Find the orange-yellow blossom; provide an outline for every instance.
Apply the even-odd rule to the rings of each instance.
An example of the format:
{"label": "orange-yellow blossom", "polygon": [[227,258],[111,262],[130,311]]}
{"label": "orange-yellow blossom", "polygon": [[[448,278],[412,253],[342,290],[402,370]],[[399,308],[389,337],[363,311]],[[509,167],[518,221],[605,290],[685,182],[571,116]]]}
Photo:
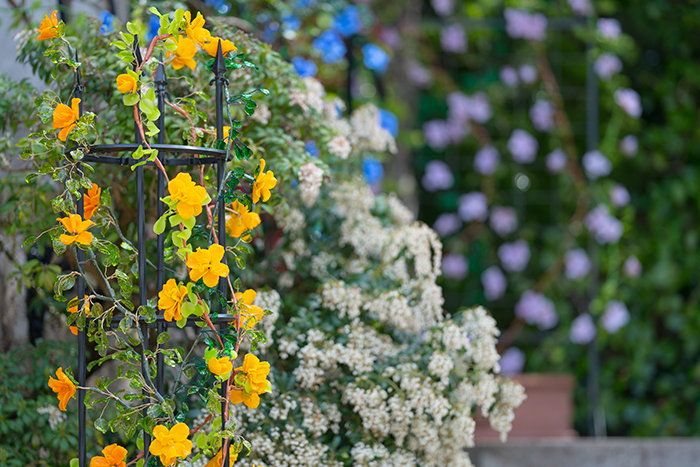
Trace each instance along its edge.
{"label": "orange-yellow blossom", "polygon": [[120,74],[116,79],[117,89],[124,94],[137,92],[138,88],[138,80],[129,74]]}
{"label": "orange-yellow blossom", "polygon": [[243,365],[235,370],[242,370],[247,376],[247,386],[250,386],[251,392],[258,394],[266,393],[269,383],[266,378],[269,374],[270,366],[268,362],[261,362],[255,355],[248,353],[245,357]]}
{"label": "orange-yellow blossom", "polygon": [[190,175],[186,173],[180,173],[168,183],[168,189],[172,200],[179,201],[176,209],[179,215],[185,220],[189,219],[194,216],[199,215],[202,211],[202,207],[207,197],[206,189],[196,184],[192,180]]}
{"label": "orange-yellow blossom", "polygon": [[236,200],[234,200],[231,206],[235,212],[227,216],[226,225],[227,234],[235,238],[239,238],[246,230],[251,230],[260,224],[261,220],[258,214],[254,212],[250,212],[249,208],[245,205]]}
{"label": "orange-yellow blossom", "polygon": [[51,16],[45,15],[45,18],[41,21],[41,25],[37,31],[41,35],[36,39],[39,41],[50,39],[58,37],[59,33],[57,15],[57,10],[54,10],[51,14]]}
{"label": "orange-yellow blossom", "polygon": [[225,356],[220,358],[212,357],[208,362],[208,367],[209,371],[218,376],[223,376],[228,374],[234,369],[229,356]]}
{"label": "orange-yellow blossom", "polygon": [[211,34],[208,30],[204,28],[205,20],[199,11],[194,20],[191,20],[191,13],[187,10],[185,13],[185,18],[187,22],[186,35],[190,39],[195,43],[201,46],[211,40]]}
{"label": "orange-yellow blossom", "polygon": [[273,171],[264,172],[266,164],[265,159],[260,159],[260,169],[253,186],[252,195],[253,203],[257,203],[262,196],[263,202],[268,201],[271,195],[270,190],[276,186],[277,180],[274,176]]}
{"label": "orange-yellow blossom", "polygon": [[159,298],[158,305],[159,309],[163,310],[165,321],[171,321],[174,319],[178,321],[182,319],[181,310],[181,306],[187,295],[187,287],[178,285],[175,279],[169,279],[164,285],[162,290],[159,293]]}
{"label": "orange-yellow blossom", "polygon": [[[223,449],[220,449],[217,453],[204,467],[221,467],[223,459],[222,460]],[[231,443],[229,453],[229,465],[233,465],[233,463],[237,460],[239,452],[234,449],[233,443]]]}
{"label": "orange-yellow blossom", "polygon": [[125,467],[126,465],[125,459],[128,451],[123,447],[116,444],[111,445],[107,446],[102,450],[103,456],[96,456],[91,459],[90,463],[90,467]]}
{"label": "orange-yellow blossom", "polygon": [[221,46],[224,57],[225,57],[231,52],[237,51],[237,47],[231,41],[227,40],[223,40],[219,38],[211,38],[209,42],[200,45],[213,57],[216,57],[219,41],[221,44]]}
{"label": "orange-yellow blossom", "polygon": [[180,37],[179,40],[172,38],[170,39],[177,43],[177,47],[174,52],[167,54],[176,56],[171,62],[175,70],[178,70],[186,66],[193,70],[195,69],[196,63],[193,58],[196,54],[197,50],[194,41],[187,37]]}
{"label": "orange-yellow blossom", "polygon": [[254,393],[249,393],[242,390],[232,389],[230,393],[230,399],[231,403],[236,404],[244,403],[248,408],[253,409],[257,408],[260,402],[260,398],[258,394]]}
{"label": "orange-yellow blossom", "polygon": [[169,430],[165,425],[158,425],[154,428],[152,433],[154,438],[150,445],[149,452],[155,456],[159,456],[162,464],[167,467],[173,464],[177,458],[182,458],[186,457],[191,453],[192,447],[192,442],[187,439],[189,435],[189,427],[184,423],[178,423]]}
{"label": "orange-yellow blossom", "polygon": [[68,135],[75,127],[80,115],[79,112],[79,104],[82,100],[78,98],[73,98],[71,102],[71,107],[61,103],[59,103],[53,113],[53,129],[61,129],[57,137],[62,141],[66,141]]}
{"label": "orange-yellow blossom", "polygon": [[[78,311],[78,305],[77,303],[73,306],[68,308],[67,311],[72,314],[77,313]],[[73,334],[76,335],[78,334],[78,327],[76,326],[70,326],[70,329]],[[85,305],[85,311],[88,312],[90,311],[90,303],[88,300]]]}
{"label": "orange-yellow blossom", "polygon": [[238,309],[242,316],[242,321],[244,324],[246,329],[250,330],[261,320],[264,314],[263,310],[259,306],[253,305],[253,303],[257,295],[257,293],[253,289],[249,289],[241,293],[241,292],[234,293],[235,298],[238,305]]}
{"label": "orange-yellow blossom", "polygon": [[87,220],[83,220],[79,214],[68,214],[68,217],[64,218],[57,218],[68,232],[71,235],[62,234],[59,238],[60,241],[66,245],[70,245],[74,242],[84,245],[90,244],[93,240],[93,236],[91,232],[87,232],[87,229],[94,225],[94,222]]}
{"label": "orange-yellow blossom", "polygon": [[84,195],[84,216],[85,220],[90,219],[99,206],[99,204],[101,193],[101,189],[97,184],[93,183],[91,187]]}
{"label": "orange-yellow blossom", "polygon": [[213,244],[207,249],[197,248],[196,252],[190,254],[187,259],[187,266],[190,270],[189,274],[192,281],[197,281],[201,278],[208,288],[215,287],[219,281],[219,277],[227,277],[229,273],[229,267],[221,262],[224,256],[225,250],[220,244]]}
{"label": "orange-yellow blossom", "polygon": [[59,367],[56,372],[57,379],[49,377],[48,385],[53,391],[57,393],[57,397],[60,401],[59,405],[59,409],[65,412],[68,401],[76,394],[76,388],[72,381],[66,376],[61,367]]}

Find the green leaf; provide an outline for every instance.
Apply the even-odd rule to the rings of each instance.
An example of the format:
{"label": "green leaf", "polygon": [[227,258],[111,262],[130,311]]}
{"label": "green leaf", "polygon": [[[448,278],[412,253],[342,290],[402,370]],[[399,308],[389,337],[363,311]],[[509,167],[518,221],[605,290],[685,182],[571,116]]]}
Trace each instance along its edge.
{"label": "green leaf", "polygon": [[128,47],[128,46],[124,41],[120,41],[118,40],[111,43],[110,46],[114,46],[122,50],[127,49]]}
{"label": "green leaf", "polygon": [[103,433],[103,434],[106,433],[109,427],[108,423],[105,419],[101,418],[99,418],[93,422],[96,429]]}
{"label": "green leaf", "polygon": [[79,467],[79,459],[77,458],[73,458],[70,460],[69,467]]}
{"label": "green leaf", "polygon": [[123,61],[130,63],[134,61],[134,57],[133,53],[127,50],[123,50],[117,54],[117,57]]}
{"label": "green leaf", "polygon": [[162,332],[164,333],[159,334],[157,339],[157,343],[159,344],[163,344],[168,342],[170,339],[170,335],[166,332]]}
{"label": "green leaf", "polygon": [[97,248],[104,256],[102,259],[102,263],[106,266],[116,266],[119,262],[119,250],[116,245],[106,241],[100,241]]}
{"label": "green leaf", "polygon": [[127,22],[126,27],[129,32],[130,33],[136,35],[140,34],[140,30],[139,27],[134,24],[130,22]]}
{"label": "green leaf", "polygon": [[25,248],[25,247],[33,245],[37,240],[37,237],[35,236],[30,236],[22,243],[21,248]]}
{"label": "green leaf", "polygon": [[166,222],[169,214],[171,213],[169,212],[165,212],[154,224],[153,230],[156,235],[161,235],[164,231],[166,226]]}
{"label": "green leaf", "polygon": [[133,106],[139,103],[140,97],[137,93],[128,93],[123,96],[123,99],[124,105],[129,106]]}
{"label": "green leaf", "polygon": [[30,173],[32,174],[27,175],[25,179],[25,182],[29,184],[31,181],[37,178],[39,174],[35,173]]}

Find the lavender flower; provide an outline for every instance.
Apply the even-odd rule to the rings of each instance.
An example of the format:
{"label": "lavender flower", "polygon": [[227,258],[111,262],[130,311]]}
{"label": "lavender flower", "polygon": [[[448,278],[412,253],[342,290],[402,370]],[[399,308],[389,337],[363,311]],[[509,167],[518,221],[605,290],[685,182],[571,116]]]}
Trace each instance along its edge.
{"label": "lavender flower", "polygon": [[464,256],[450,253],[446,255],[442,258],[442,265],[441,267],[443,275],[446,278],[460,280],[467,276],[469,268],[468,269],[468,264]]}
{"label": "lavender flower", "polygon": [[519,82],[518,72],[511,66],[505,66],[501,68],[499,75],[500,79],[509,87],[513,88],[517,86]]}
{"label": "lavender flower", "polygon": [[401,48],[403,44],[403,41],[400,33],[397,28],[393,27],[383,27],[380,31],[379,36],[380,40],[394,50],[397,50]]}
{"label": "lavender flower", "polygon": [[426,88],[431,84],[433,79],[432,74],[429,70],[417,62],[410,62],[407,67],[407,76],[411,83],[422,88]]}
{"label": "lavender flower", "polygon": [[481,281],[483,286],[486,299],[490,301],[494,301],[500,299],[504,294],[507,288],[507,280],[501,269],[497,266],[491,266],[484,271],[481,276]]}
{"label": "lavender flower", "polygon": [[546,100],[538,99],[530,110],[529,115],[535,129],[542,132],[548,132],[553,128],[554,124],[553,115],[554,117],[555,107],[551,102]]}
{"label": "lavender flower", "polygon": [[552,173],[558,173],[562,171],[566,168],[567,162],[567,157],[563,150],[558,148],[553,151],[546,156],[546,166],[548,170]]}
{"label": "lavender flower", "polygon": [[609,334],[615,334],[630,321],[630,314],[625,304],[617,300],[610,300],[606,305],[605,311],[601,318],[601,325]]}
{"label": "lavender flower", "polygon": [[634,157],[638,150],[638,140],[636,136],[630,134],[621,139],[620,148],[622,153],[628,157]]}
{"label": "lavender flower", "polygon": [[433,8],[437,15],[442,16],[447,16],[451,14],[454,10],[455,4],[455,0],[431,0],[431,4]]}
{"label": "lavender flower", "polygon": [[448,131],[447,122],[443,120],[432,120],[424,123],[423,126],[423,130],[426,140],[428,146],[435,150],[441,150],[448,146],[451,141],[451,137]]}
{"label": "lavender flower", "polygon": [[526,358],[524,353],[516,347],[510,347],[503,353],[499,361],[499,364],[501,368],[501,374],[505,376],[513,376],[521,373],[524,367]]}
{"label": "lavender flower", "polygon": [[452,24],[445,27],[441,30],[440,37],[441,46],[445,52],[456,53],[463,53],[467,51],[467,47],[468,41],[466,33],[463,27],[457,24]]}
{"label": "lavender flower", "polygon": [[587,175],[590,179],[594,180],[600,177],[609,175],[612,170],[612,162],[598,150],[594,150],[585,153],[582,159],[582,162]]}
{"label": "lavender flower", "polygon": [[630,194],[628,190],[624,186],[620,184],[616,184],[611,188],[610,193],[610,197],[612,204],[616,207],[620,208],[625,206],[629,204],[630,200]]}
{"label": "lavender flower", "polygon": [[617,243],[624,232],[624,226],[619,220],[609,214],[608,208],[604,205],[599,205],[588,213],[584,221],[588,229],[595,237],[596,241],[600,244],[608,244]]}
{"label": "lavender flower", "polygon": [[540,329],[545,330],[553,328],[558,323],[558,317],[556,313],[555,307],[553,302],[542,294],[531,290],[522,293],[520,300],[515,304],[515,315],[524,320],[529,324],[536,324]]}
{"label": "lavender flower", "polygon": [[505,270],[511,272],[520,272],[525,269],[529,261],[531,255],[528,243],[523,239],[519,239],[514,242],[502,244],[498,249],[498,255]]}
{"label": "lavender flower", "polygon": [[493,146],[486,146],[477,151],[473,164],[475,170],[480,174],[490,176],[494,174],[500,162],[500,154]]}
{"label": "lavender flower", "polygon": [[594,70],[596,73],[602,80],[607,81],[614,75],[618,73],[622,70],[622,62],[614,53],[605,52],[599,56],[594,65]]}
{"label": "lavender flower", "polygon": [[547,29],[547,19],[543,14],[539,13],[532,14],[525,11],[512,8],[506,8],[504,12],[506,23],[506,31],[509,36],[513,38],[521,38],[532,41],[540,41],[546,39]]}
{"label": "lavender flower", "polygon": [[516,230],[518,225],[518,220],[516,212],[514,208],[505,206],[493,206],[490,216],[490,224],[492,228],[499,236],[504,237]]}
{"label": "lavender flower", "polygon": [[635,119],[639,119],[642,113],[642,108],[639,94],[634,90],[627,88],[618,88],[614,94],[614,100],[628,115]]}
{"label": "lavender flower", "polygon": [[636,256],[632,255],[628,257],[623,266],[623,270],[626,275],[631,278],[638,278],[642,274],[643,268],[642,264]]}
{"label": "lavender flower", "polygon": [[578,344],[585,345],[591,342],[595,337],[597,333],[597,330],[592,318],[589,314],[582,314],[575,318],[572,323],[569,335],[571,342]]}
{"label": "lavender flower", "polygon": [[474,191],[463,195],[459,198],[459,205],[458,210],[460,217],[466,222],[474,221],[483,222],[486,220],[488,213],[488,203],[487,198],[483,193]]}
{"label": "lavender flower", "polygon": [[591,263],[585,250],[581,248],[571,250],[567,251],[564,257],[565,269],[565,275],[570,280],[579,280],[584,278],[590,271],[591,267]]}
{"label": "lavender flower", "polygon": [[426,165],[426,169],[423,177],[422,178],[422,184],[425,189],[430,192],[434,192],[438,190],[451,188],[454,183],[454,177],[450,168],[445,162],[437,160],[432,160]]}
{"label": "lavender flower", "polygon": [[617,40],[620,36],[622,32],[620,23],[617,19],[609,18],[599,18],[597,22],[597,33],[602,39],[607,40]]}
{"label": "lavender flower", "polygon": [[457,144],[464,140],[464,138],[468,135],[470,131],[470,127],[467,123],[456,121],[449,118],[445,123],[445,128],[452,144]]}
{"label": "lavender flower", "polygon": [[522,81],[526,84],[533,84],[537,79],[538,74],[536,68],[531,65],[527,64],[521,66],[519,70],[519,74]]}
{"label": "lavender flower", "polygon": [[454,213],[442,213],[436,220],[432,228],[442,237],[446,237],[460,230],[462,225],[462,222],[458,215]]}
{"label": "lavender flower", "polygon": [[535,157],[539,147],[537,140],[525,130],[517,129],[513,131],[507,143],[507,148],[515,161],[522,164],[531,163],[535,160]]}
{"label": "lavender flower", "polygon": [[589,0],[568,0],[569,5],[576,15],[583,16],[588,16],[592,14],[593,10],[592,6]]}
{"label": "lavender flower", "polygon": [[493,113],[488,97],[484,92],[479,92],[470,97],[460,92],[452,92],[447,96],[448,112],[448,119],[460,122],[465,122],[472,120],[484,124],[492,117]]}

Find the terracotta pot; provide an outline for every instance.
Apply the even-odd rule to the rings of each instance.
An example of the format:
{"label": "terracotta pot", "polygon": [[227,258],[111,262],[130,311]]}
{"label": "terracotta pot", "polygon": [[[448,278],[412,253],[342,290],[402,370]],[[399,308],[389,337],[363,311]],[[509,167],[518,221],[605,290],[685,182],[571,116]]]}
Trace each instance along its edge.
{"label": "terracotta pot", "polygon": [[[573,427],[573,400],[572,393],[576,379],[571,375],[534,373],[518,375],[512,378],[525,387],[527,398],[519,408],[515,409],[515,418],[512,429],[508,436],[509,439],[518,438],[572,438],[578,436]],[[488,420],[483,418],[479,414],[476,419],[476,429],[475,436],[477,440],[497,439],[500,434],[489,426]]]}

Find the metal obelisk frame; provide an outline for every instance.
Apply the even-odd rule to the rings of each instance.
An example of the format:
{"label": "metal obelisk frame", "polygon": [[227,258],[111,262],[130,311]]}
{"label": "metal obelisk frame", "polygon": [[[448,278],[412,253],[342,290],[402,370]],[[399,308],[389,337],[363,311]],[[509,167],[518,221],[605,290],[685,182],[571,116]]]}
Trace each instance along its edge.
{"label": "metal obelisk frame", "polygon": [[[165,143],[165,117],[167,79],[161,57],[154,81],[160,115],[157,124],[159,131],[156,144],[150,144],[151,148],[158,150],[158,159],[163,166],[184,166],[215,165],[217,172],[217,194],[222,195],[224,186],[227,157],[227,150]],[[146,306],[148,302],[148,277],[146,253],[146,218],[144,183],[144,168],[155,167],[155,163],[149,162],[135,169],[136,187],[138,275],[139,281],[139,306]],[[129,167],[140,161],[120,154],[133,152],[143,143],[140,131],[135,124],[134,144],[97,145],[89,147],[82,160],[87,163],[110,164]],[[228,83],[225,76],[226,68],[220,42],[213,66],[214,77],[211,84],[215,85],[216,127],[218,141],[224,141],[224,86]],[[142,369],[148,382],[150,378],[145,354],[148,349],[149,329],[155,329],[156,337],[176,323],[166,321],[160,309],[154,323],[141,322],[139,326],[143,337],[141,352]],[[88,467],[86,437],[87,422],[85,400],[86,390],[78,388],[77,392],[79,432],[79,467]],[[229,322],[235,321],[236,315],[227,314],[225,306],[221,304],[221,300],[229,301],[227,278],[221,278],[218,287],[220,293],[217,317],[211,320],[218,323],[221,332],[225,332]],[[157,258],[155,262],[156,274],[155,286],[156,293],[161,290],[165,282],[165,243],[166,233],[157,236]],[[84,329],[78,331],[78,362],[77,379],[81,388],[86,386],[86,335]],[[81,274],[76,280],[79,311],[83,311],[85,294],[84,269],[85,253],[77,247],[77,264]],[[219,243],[225,248],[226,238],[224,199],[221,195],[216,201],[218,214],[217,233]],[[156,362],[157,372],[154,385],[161,395],[165,389],[165,368],[163,355],[159,353]],[[165,204],[159,200],[165,196],[165,175],[158,169],[157,174],[157,206],[159,218],[165,211]],[[83,87],[79,68],[76,73],[75,97],[82,99],[78,110],[83,113]],[[136,57],[135,68],[139,67],[142,61],[137,35],[133,41]],[[77,214],[84,217],[83,189],[81,188],[77,206]],[[148,454],[150,442],[150,434],[143,430],[144,450]],[[229,456],[227,451],[224,457],[224,467],[229,467]],[[226,398],[226,383],[222,383],[221,395]],[[187,321],[187,326],[195,326],[196,319]],[[226,403],[222,402],[222,414],[226,409]],[[226,422],[222,415],[222,430]]]}

